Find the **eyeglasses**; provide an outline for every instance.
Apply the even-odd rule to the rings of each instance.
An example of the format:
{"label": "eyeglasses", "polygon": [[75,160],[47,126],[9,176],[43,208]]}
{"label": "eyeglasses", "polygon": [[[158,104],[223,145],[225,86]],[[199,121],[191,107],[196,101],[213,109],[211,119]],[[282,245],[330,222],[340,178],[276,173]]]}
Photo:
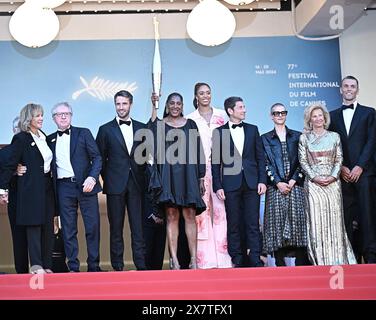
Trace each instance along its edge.
{"label": "eyeglasses", "polygon": [[60,113],[55,113],[54,116],[60,117],[60,118],[64,116],[65,117],[67,117],[71,115],[73,113],[69,112],[58,112]]}
{"label": "eyeglasses", "polygon": [[276,111],[272,112],[272,115],[276,117],[279,116],[286,116],[288,112],[289,111],[284,110],[286,111]]}

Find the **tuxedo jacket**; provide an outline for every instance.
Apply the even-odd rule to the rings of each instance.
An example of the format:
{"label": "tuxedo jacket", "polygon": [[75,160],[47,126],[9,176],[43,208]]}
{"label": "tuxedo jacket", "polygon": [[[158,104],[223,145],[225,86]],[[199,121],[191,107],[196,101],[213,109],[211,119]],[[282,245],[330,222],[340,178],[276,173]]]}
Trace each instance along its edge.
{"label": "tuxedo jacket", "polygon": [[374,156],[376,144],[376,125],[375,118],[376,114],[374,109],[369,107],[363,106],[358,103],[353,116],[350,128],[349,134],[347,134],[343,116],[342,107],[330,112],[331,120],[329,130],[337,132],[340,136],[343,153],[343,165],[349,168],[350,170],[357,165],[363,168],[363,174],[368,175],[374,174],[374,166],[372,158]]}
{"label": "tuxedo jacket", "polygon": [[[75,176],[78,189],[82,191],[82,195],[92,195],[102,191],[99,181],[99,176],[102,166],[102,160],[96,143],[89,129],[70,126],[70,160]],[[53,160],[51,164],[51,168],[54,185],[56,191],[57,177],[56,150],[57,132],[56,132],[48,136],[47,141],[48,144],[53,153]],[[88,193],[83,193],[83,184],[88,175],[96,179],[96,183],[92,191]]]}
{"label": "tuxedo jacket", "polygon": [[[115,117],[115,119],[105,124],[100,127],[96,139],[103,162],[101,174],[104,183],[103,188],[103,192],[106,194],[120,194],[125,191],[128,181],[130,173],[131,171],[140,192],[144,192],[145,182],[145,172],[146,164],[138,164],[135,160],[135,150],[142,142],[133,140],[133,145],[131,150],[128,150],[125,141],[118,123]],[[146,129],[146,125],[138,121],[132,119],[133,137],[134,137],[138,129]]]}
{"label": "tuxedo jacket", "polygon": [[9,158],[11,153],[11,145],[8,145],[0,149],[0,172],[1,172],[3,167]]}
{"label": "tuxedo jacket", "polygon": [[0,189],[9,189],[9,184],[19,163],[27,167],[26,173],[22,176],[17,177],[17,202],[16,225],[41,225],[45,223],[45,214],[46,194],[44,174],[44,160],[31,134],[27,132],[20,132],[13,137],[10,148],[10,153],[2,166],[0,177]]}
{"label": "tuxedo jacket", "polygon": [[[259,183],[266,183],[266,169],[264,152],[261,138],[259,134],[257,126],[243,122],[244,136],[244,141],[243,152],[241,156],[235,147],[233,139],[230,133],[229,122],[213,131],[212,154],[212,165],[213,187],[214,192],[223,188],[225,192],[234,191],[241,187],[244,175],[248,188],[256,190]],[[240,163],[240,170],[234,170],[238,173],[231,172],[230,175],[227,170],[234,167],[234,163],[226,163],[226,154],[236,158]],[[227,139],[229,134],[231,138]]]}

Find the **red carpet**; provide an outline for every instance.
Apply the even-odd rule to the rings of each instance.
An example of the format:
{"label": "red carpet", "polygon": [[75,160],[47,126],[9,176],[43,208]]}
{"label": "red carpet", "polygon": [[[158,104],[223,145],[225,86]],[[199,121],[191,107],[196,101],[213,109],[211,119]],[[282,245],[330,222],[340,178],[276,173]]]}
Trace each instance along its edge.
{"label": "red carpet", "polygon": [[[371,265],[356,265],[337,267],[330,273],[332,267],[296,267],[227,269],[163,271],[132,271],[118,272],[49,274],[40,276],[38,284],[36,275],[0,275],[0,299],[109,299],[154,300],[237,300],[260,299],[321,299],[376,299],[376,264]],[[44,289],[31,289],[30,280],[34,287],[38,285]]]}

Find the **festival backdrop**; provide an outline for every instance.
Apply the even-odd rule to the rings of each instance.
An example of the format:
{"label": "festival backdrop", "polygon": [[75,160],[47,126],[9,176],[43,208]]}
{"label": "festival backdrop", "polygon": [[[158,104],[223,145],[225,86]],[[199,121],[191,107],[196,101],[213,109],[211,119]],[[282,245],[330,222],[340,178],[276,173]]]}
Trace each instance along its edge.
{"label": "festival backdrop", "polygon": [[[285,36],[279,37],[235,38],[218,47],[206,47],[199,45],[188,39],[160,40],[160,48],[162,63],[162,92],[159,116],[162,116],[164,103],[168,94],[175,91],[181,93],[184,98],[184,113],[187,114],[193,110],[193,90],[195,82],[208,82],[212,89],[212,105],[223,109],[223,101],[230,96],[239,96],[244,99],[247,110],[247,121],[259,126],[260,134],[273,128],[269,113],[270,106],[276,102],[283,102],[288,108],[288,126],[298,130],[303,128],[303,109],[311,103],[320,102],[326,104],[329,109],[335,108],[341,101],[339,92],[340,76],[340,57],[338,40],[311,42]],[[134,102],[131,113],[133,118],[144,122],[148,121],[151,111],[150,97],[152,90],[151,74],[154,49],[154,40],[143,40],[67,41],[55,41],[44,47],[36,49],[27,48],[14,41],[0,41],[0,88],[2,95],[0,125],[0,144],[9,143],[12,137],[12,122],[24,105],[30,102],[41,104],[45,110],[44,132],[50,133],[56,130],[50,111],[57,102],[68,101],[74,109],[73,125],[90,128],[95,137],[99,126],[113,119],[115,115],[113,96],[115,92],[121,89],[127,89],[134,94]]]}

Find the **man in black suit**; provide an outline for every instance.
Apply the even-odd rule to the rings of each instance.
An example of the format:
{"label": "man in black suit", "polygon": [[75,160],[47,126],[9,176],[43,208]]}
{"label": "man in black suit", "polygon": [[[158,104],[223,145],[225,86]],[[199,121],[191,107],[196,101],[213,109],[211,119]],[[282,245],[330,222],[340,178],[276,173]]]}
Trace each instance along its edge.
{"label": "man in black suit", "polygon": [[138,130],[147,127],[142,123],[130,118],[130,112],[133,102],[133,97],[130,92],[123,90],[116,93],[114,97],[114,101],[117,114],[116,118],[100,127],[96,139],[103,161],[103,167],[101,173],[104,182],[103,191],[107,197],[107,209],[110,226],[110,252],[112,268],[116,271],[122,271],[124,267],[124,250],[123,231],[125,215],[125,207],[127,207],[128,216],[131,233],[131,244],[134,264],[138,270],[146,270],[145,255],[145,246],[143,234],[143,208],[142,204],[145,185],[145,161],[138,159],[136,149],[141,143],[141,141],[136,141],[135,136]]}
{"label": "man in black suit", "polygon": [[[331,123],[329,129],[336,132],[340,135],[343,152],[343,162],[341,170],[342,189],[344,206],[345,225],[348,236],[355,250],[355,253],[359,263],[362,255],[366,263],[376,263],[376,215],[372,205],[372,194],[374,197],[374,190],[375,168],[372,160],[375,150],[376,141],[375,112],[373,108],[360,105],[356,100],[359,89],[358,80],[352,76],[347,76],[342,80],[340,89],[343,100],[343,106],[331,112]],[[360,240],[360,251],[356,252],[357,247],[354,242],[354,235],[359,232]]]}
{"label": "man in black suit", "polygon": [[[14,257],[15,269],[17,273],[29,273],[29,258],[27,248],[27,240],[26,229],[24,226],[20,226],[16,224],[17,200],[17,175],[14,175],[10,182],[9,190],[9,194],[8,213],[10,223],[13,242],[13,251]],[[20,119],[18,115],[13,121],[12,126],[12,130],[14,135],[20,132],[19,123]]]}
{"label": "man in black suit", "polygon": [[[18,176],[14,175],[11,180],[9,184],[8,205],[8,213],[12,236],[13,250],[15,269],[17,273],[29,273],[29,260],[27,246],[27,240],[26,227],[16,224],[16,220],[17,188],[17,177]],[[0,150],[0,172],[1,170],[2,164],[6,162],[10,156],[11,152],[11,145],[8,145]],[[20,131],[18,126],[19,118],[20,117],[16,117],[13,121],[13,133],[16,134]]]}
{"label": "man in black suit", "polygon": [[53,119],[58,127],[58,131],[48,136],[47,141],[53,153],[53,160],[51,164],[51,168],[57,201],[62,227],[65,251],[68,262],[68,267],[71,272],[78,272],[80,267],[80,263],[78,259],[77,220],[78,215],[77,211],[79,205],[85,228],[88,255],[87,262],[89,272],[97,272],[102,271],[99,266],[100,260],[99,248],[100,236],[100,220],[98,200],[98,193],[102,190],[98,180],[102,164],[101,156],[95,141],[89,129],[85,128],[80,128],[71,126],[71,121],[73,112],[71,107],[68,103],[64,102],[56,105],[52,110]]}
{"label": "man in black suit", "polygon": [[[234,266],[239,267],[247,265],[260,268],[263,264],[260,259],[261,251],[261,234],[259,224],[260,195],[266,193],[266,182],[265,161],[262,143],[257,127],[244,122],[246,110],[242,97],[228,97],[224,103],[224,107],[230,119],[226,124],[220,127],[213,133],[212,160],[213,189],[219,199],[225,201],[227,224],[227,232],[228,250]],[[245,245],[248,261],[243,261],[242,239],[245,238]]]}
{"label": "man in black suit", "polygon": [[[11,145],[8,145],[8,146],[1,149],[0,150],[0,174],[3,170],[3,167],[7,161],[11,154]],[[5,205],[3,204],[7,204],[9,199],[8,194],[7,192],[0,191],[0,204]]]}

